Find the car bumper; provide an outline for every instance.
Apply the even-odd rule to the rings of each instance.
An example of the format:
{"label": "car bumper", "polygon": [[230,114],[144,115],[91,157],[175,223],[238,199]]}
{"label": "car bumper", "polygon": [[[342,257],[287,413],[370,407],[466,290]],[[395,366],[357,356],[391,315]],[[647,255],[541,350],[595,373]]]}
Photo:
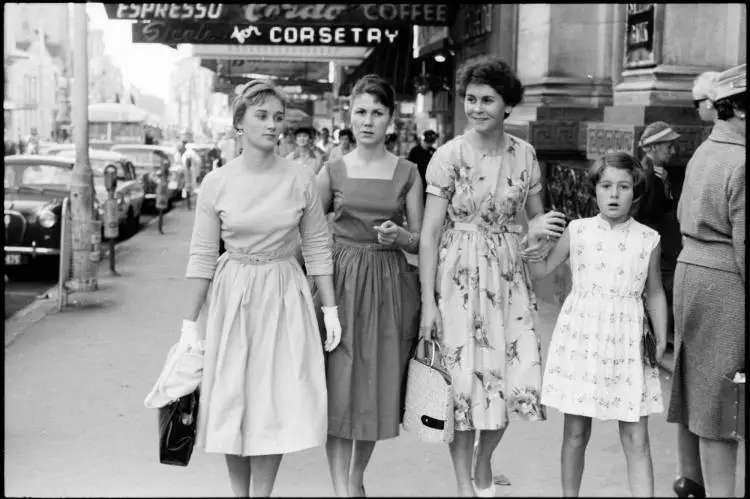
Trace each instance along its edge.
{"label": "car bumper", "polygon": [[4,251],[5,255],[19,254],[35,256],[60,256],[60,249],[56,248],[32,247],[4,246]]}

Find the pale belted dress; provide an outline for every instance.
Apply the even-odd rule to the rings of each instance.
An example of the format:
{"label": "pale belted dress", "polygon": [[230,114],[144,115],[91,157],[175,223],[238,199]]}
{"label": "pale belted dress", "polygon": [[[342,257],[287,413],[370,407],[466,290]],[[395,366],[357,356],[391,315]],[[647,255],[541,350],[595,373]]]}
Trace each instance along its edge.
{"label": "pale belted dress", "polygon": [[[320,203],[313,172],[309,168],[277,156],[275,165],[267,171],[251,171],[238,161],[211,172],[204,178],[198,198],[186,276],[212,279],[206,302],[198,321],[199,331],[205,331],[205,357],[198,418],[197,445],[208,452],[246,456],[288,453],[323,445],[327,434],[327,395],[322,344],[308,283],[295,256],[301,243],[308,275],[331,275],[333,270],[330,234]],[[224,239],[228,251],[218,258],[219,237]]]}
{"label": "pale belted dress", "polygon": [[443,352],[447,368],[453,379],[455,427],[458,431],[503,429],[511,419],[545,420],[545,412],[540,400],[542,373],[540,338],[535,328],[537,317],[536,301],[527,267],[519,255],[523,228],[515,223],[516,217],[524,208],[528,196],[541,191],[540,171],[533,146],[505,133],[505,147],[493,155],[482,155],[476,146],[474,132],[470,130],[440,147],[435,153],[427,169],[427,193],[445,198],[449,201],[445,225],[440,237],[436,283],[437,302],[443,323]]}

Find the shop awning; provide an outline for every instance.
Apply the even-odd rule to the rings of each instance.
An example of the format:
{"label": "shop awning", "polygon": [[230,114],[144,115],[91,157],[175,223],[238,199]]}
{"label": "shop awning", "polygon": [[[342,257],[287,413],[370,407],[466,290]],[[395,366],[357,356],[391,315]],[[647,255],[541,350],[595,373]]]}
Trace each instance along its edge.
{"label": "shop awning", "polygon": [[397,96],[400,100],[413,100],[416,96],[414,85],[414,78],[420,74],[420,64],[413,57],[413,29],[404,29],[394,43],[377,45],[369,55],[343,82],[338,93],[343,96],[350,95],[353,86],[359,78],[368,74],[378,74],[387,80],[394,86]]}

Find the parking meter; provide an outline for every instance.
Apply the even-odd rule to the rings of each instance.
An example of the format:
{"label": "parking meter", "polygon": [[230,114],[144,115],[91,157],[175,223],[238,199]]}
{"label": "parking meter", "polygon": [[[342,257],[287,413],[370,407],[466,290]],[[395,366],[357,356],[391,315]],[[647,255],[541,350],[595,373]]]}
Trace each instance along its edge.
{"label": "parking meter", "polygon": [[163,213],[168,208],[169,200],[168,175],[169,173],[168,164],[169,166],[168,160],[163,159],[156,187],[156,207],[159,213],[159,220],[158,224],[159,232],[163,235]]}
{"label": "parking meter", "polygon": [[117,168],[113,165],[108,165],[104,170],[104,182],[107,193],[107,199],[104,204],[104,237],[108,239],[116,239],[119,234],[119,212],[117,202],[115,199],[115,194],[117,182]]}
{"label": "parking meter", "polygon": [[115,195],[117,183],[117,167],[114,165],[107,165],[104,170],[104,182],[107,193],[107,198],[104,204],[104,214],[103,218],[104,230],[104,238],[108,239],[109,245],[109,253],[110,269],[113,275],[117,275],[115,268],[115,242],[119,235],[119,210]]}

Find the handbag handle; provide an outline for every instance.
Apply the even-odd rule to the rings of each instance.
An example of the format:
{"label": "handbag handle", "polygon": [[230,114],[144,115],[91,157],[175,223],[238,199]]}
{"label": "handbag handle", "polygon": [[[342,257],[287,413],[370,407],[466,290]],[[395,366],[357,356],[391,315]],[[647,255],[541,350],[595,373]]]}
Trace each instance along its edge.
{"label": "handbag handle", "polygon": [[436,350],[440,352],[442,358],[443,353],[439,343],[433,340],[429,340],[421,336],[416,346],[418,351],[419,344],[423,341],[426,343],[431,343],[433,347],[432,352],[432,356],[430,362],[430,367],[434,367],[435,355]]}

